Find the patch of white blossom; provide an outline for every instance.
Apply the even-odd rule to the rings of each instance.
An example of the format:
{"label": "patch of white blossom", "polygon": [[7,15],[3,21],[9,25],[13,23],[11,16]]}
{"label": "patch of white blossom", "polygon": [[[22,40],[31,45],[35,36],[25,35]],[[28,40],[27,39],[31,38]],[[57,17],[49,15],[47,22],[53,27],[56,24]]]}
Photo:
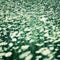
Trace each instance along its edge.
{"label": "patch of white blossom", "polygon": [[9,47],[13,47],[13,43],[9,43]]}
{"label": "patch of white blossom", "polygon": [[26,56],[25,60],[31,60],[33,56],[34,55],[29,54],[31,55]]}
{"label": "patch of white blossom", "polygon": [[16,38],[12,38],[12,42],[14,42],[18,40]]}
{"label": "patch of white blossom", "polygon": [[1,41],[0,46],[7,45],[7,42],[2,42]]}
{"label": "patch of white blossom", "polygon": [[31,52],[29,51],[27,51],[19,55],[19,58],[24,58],[28,56]]}
{"label": "patch of white blossom", "polygon": [[48,55],[52,52],[46,47],[44,48],[42,48],[36,51],[36,53],[40,53],[44,55]]}
{"label": "patch of white blossom", "polygon": [[40,56],[36,56],[36,60],[38,60],[42,58],[41,54]]}
{"label": "patch of white blossom", "polygon": [[6,57],[10,57],[12,54],[12,52],[7,52],[7,54],[6,52],[4,56]]}
{"label": "patch of white blossom", "polygon": [[23,50],[27,50],[29,47],[29,45],[22,45],[21,48]]}

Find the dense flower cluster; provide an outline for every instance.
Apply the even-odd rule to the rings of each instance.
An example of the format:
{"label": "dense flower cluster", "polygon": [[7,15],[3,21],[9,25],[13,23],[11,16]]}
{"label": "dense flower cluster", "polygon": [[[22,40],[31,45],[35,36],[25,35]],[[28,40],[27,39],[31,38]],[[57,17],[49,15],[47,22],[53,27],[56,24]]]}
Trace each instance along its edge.
{"label": "dense flower cluster", "polygon": [[60,10],[60,1],[58,0],[34,0],[36,1],[32,0],[0,0],[0,60],[60,60],[60,14],[59,16]]}

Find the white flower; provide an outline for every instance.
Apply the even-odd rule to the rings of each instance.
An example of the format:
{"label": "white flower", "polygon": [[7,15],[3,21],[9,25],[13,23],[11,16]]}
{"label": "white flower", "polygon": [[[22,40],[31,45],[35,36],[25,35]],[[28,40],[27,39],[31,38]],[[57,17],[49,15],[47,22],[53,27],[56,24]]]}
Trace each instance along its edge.
{"label": "white flower", "polygon": [[11,25],[9,23],[8,28],[11,28]]}
{"label": "white flower", "polygon": [[19,54],[21,51],[21,49],[19,49],[18,52]]}
{"label": "white flower", "polygon": [[39,55],[40,56],[36,56],[36,60],[38,60],[43,57]]}
{"label": "white flower", "polygon": [[53,50],[55,48],[53,47],[49,47],[50,50]]}
{"label": "white flower", "polygon": [[60,44],[57,44],[57,46],[60,46]]}
{"label": "white flower", "polygon": [[12,47],[13,45],[13,43],[9,43],[9,46]]}
{"label": "white flower", "polygon": [[24,58],[30,54],[30,51],[27,51],[23,53],[21,54],[20,54],[19,58]]}
{"label": "white flower", "polygon": [[32,40],[32,39],[28,42],[31,43],[35,41],[36,40]]}
{"label": "white flower", "polygon": [[31,54],[29,55],[24,59],[27,60],[31,60],[31,59],[33,56]]}
{"label": "white flower", "polygon": [[44,55],[46,55],[50,54],[50,50],[47,48],[43,48],[41,53]]}
{"label": "white flower", "polygon": [[41,49],[40,49],[35,52],[37,53],[41,53]]}
{"label": "white flower", "polygon": [[42,48],[37,51],[36,52],[36,53],[40,53],[44,55],[46,55],[50,54],[50,50],[47,48]]}
{"label": "white flower", "polygon": [[6,54],[4,53],[0,53],[0,57],[4,56]]}
{"label": "white flower", "polygon": [[56,56],[60,58],[60,55]]}
{"label": "white flower", "polygon": [[1,44],[0,42],[0,46],[5,45],[7,45],[7,42],[2,42]]}
{"label": "white flower", "polygon": [[5,52],[5,57],[10,57],[12,54],[12,52],[7,52],[6,54]]}
{"label": "white flower", "polygon": [[25,45],[20,48],[23,50],[27,50],[29,47],[29,45]]}
{"label": "white flower", "polygon": [[25,31],[30,31],[31,29],[32,28],[28,28],[28,27],[23,30]]}
{"label": "white flower", "polygon": [[30,40],[32,38],[30,36],[26,36],[26,40]]}
{"label": "white flower", "polygon": [[16,38],[12,38],[13,43],[14,42],[18,40]]}
{"label": "white flower", "polygon": [[19,46],[17,46],[12,48],[15,50],[19,49]]}
{"label": "white flower", "polygon": [[23,35],[23,31],[20,31],[17,35],[18,38],[22,33]]}
{"label": "white flower", "polygon": [[48,55],[49,59],[50,60],[52,60],[53,56],[54,57],[53,53]]}
{"label": "white flower", "polygon": [[48,33],[45,33],[44,36],[46,37],[50,37]]}
{"label": "white flower", "polygon": [[52,43],[56,43],[60,42],[60,39],[56,40]]}
{"label": "white flower", "polygon": [[47,34],[48,30],[48,29],[46,29],[45,31]]}
{"label": "white flower", "polygon": [[48,43],[50,41],[46,40],[48,41],[44,41],[44,43]]}
{"label": "white flower", "polygon": [[46,22],[47,18],[43,17],[42,16],[41,21]]}
{"label": "white flower", "polygon": [[48,60],[48,58],[44,58],[43,60]]}
{"label": "white flower", "polygon": [[14,31],[16,32],[11,32],[10,35],[11,38],[13,38],[17,35],[18,31]]}
{"label": "white flower", "polygon": [[58,51],[60,49],[56,48],[55,51]]}
{"label": "white flower", "polygon": [[37,46],[43,46],[45,44],[43,43],[39,44],[39,43],[34,44]]}
{"label": "white flower", "polygon": [[27,36],[33,33],[31,31],[26,34]]}
{"label": "white flower", "polygon": [[7,51],[8,48],[7,49],[5,46],[4,51]]}

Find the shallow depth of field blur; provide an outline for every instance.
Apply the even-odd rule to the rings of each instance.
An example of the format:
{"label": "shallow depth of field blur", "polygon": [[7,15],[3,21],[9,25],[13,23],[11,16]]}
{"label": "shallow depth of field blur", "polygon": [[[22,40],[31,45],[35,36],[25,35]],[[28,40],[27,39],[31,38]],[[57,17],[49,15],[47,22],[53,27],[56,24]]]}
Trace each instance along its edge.
{"label": "shallow depth of field blur", "polygon": [[60,60],[60,0],[0,0],[0,60]]}

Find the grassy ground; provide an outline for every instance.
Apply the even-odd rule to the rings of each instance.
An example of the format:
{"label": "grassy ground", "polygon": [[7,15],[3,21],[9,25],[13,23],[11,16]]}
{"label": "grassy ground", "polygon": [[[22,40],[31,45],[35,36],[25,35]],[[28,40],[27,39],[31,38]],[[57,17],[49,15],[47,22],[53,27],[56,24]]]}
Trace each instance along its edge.
{"label": "grassy ground", "polygon": [[0,0],[0,60],[60,60],[60,1],[58,0]]}

